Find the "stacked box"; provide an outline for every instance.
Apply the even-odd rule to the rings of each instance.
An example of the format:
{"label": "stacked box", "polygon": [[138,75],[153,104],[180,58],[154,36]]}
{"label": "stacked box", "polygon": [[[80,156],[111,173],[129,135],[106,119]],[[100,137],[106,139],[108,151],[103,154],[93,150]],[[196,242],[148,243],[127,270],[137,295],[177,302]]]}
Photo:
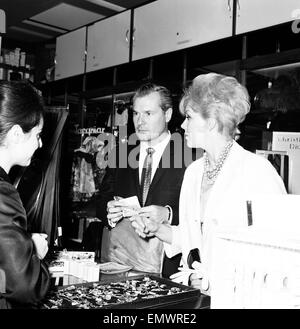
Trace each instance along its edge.
{"label": "stacked box", "polygon": [[52,275],[55,276],[71,275],[86,281],[90,282],[99,280],[99,272],[100,274],[99,265],[95,261],[95,252],[71,251],[62,251],[57,253],[56,253],[55,257],[49,263],[49,270]]}

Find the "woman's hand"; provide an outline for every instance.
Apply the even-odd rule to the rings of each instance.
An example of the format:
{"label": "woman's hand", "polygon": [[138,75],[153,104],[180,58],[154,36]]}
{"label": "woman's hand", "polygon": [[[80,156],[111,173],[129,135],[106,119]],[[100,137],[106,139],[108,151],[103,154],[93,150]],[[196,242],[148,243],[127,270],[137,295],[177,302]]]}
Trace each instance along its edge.
{"label": "woman's hand", "polygon": [[195,269],[194,273],[192,273],[189,279],[190,279],[190,285],[195,288],[199,289],[202,291],[208,291],[209,287],[209,282],[207,277],[207,273],[204,267],[203,268],[203,264],[197,261],[195,261],[192,263],[192,267]]}
{"label": "woman's hand", "polygon": [[192,273],[190,277],[190,285],[194,288],[199,289],[202,291],[208,291],[209,287],[209,283],[207,279],[208,278],[203,277],[201,274],[197,273]]}
{"label": "woman's hand", "polygon": [[154,205],[150,205],[142,208],[139,211],[139,215],[140,215],[147,218],[153,222],[160,223],[167,222],[167,221],[169,217],[169,210],[167,207]]}
{"label": "woman's hand", "polygon": [[188,285],[189,279],[193,270],[189,269],[190,268],[179,267],[178,269],[179,271],[175,273],[170,276],[170,279],[174,282],[185,285]]}
{"label": "woman's hand", "polygon": [[148,229],[146,225],[148,221],[146,220],[148,219],[142,216],[136,215],[128,218],[130,221],[133,227],[138,235],[143,238],[148,238],[154,236],[154,234]]}
{"label": "woman's hand", "polygon": [[200,273],[192,273],[189,278],[190,282],[190,284],[193,288],[200,289],[201,291],[202,287],[202,277],[198,274]]}
{"label": "woman's hand", "polygon": [[157,234],[155,233],[157,233],[159,229],[161,224],[158,222],[154,221],[147,217],[144,217],[143,222],[144,220],[144,233],[148,235],[151,234],[152,236]]}
{"label": "woman's hand", "polygon": [[41,233],[32,233],[31,236],[32,239],[35,247],[36,253],[39,259],[43,259],[46,255],[48,251],[48,249],[47,234]]}
{"label": "woman's hand", "polygon": [[141,208],[138,212],[138,215],[129,218],[131,223],[138,235],[144,238],[153,237],[157,232],[159,228],[161,223],[165,222],[169,216],[169,212],[168,208],[161,206],[152,205]]}

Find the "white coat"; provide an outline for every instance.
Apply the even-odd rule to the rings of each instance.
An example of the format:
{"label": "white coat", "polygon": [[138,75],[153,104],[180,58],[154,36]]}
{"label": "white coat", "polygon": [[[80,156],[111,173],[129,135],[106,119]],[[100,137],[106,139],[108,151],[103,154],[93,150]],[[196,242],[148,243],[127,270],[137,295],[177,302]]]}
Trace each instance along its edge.
{"label": "white coat", "polygon": [[[199,248],[200,254],[201,262],[206,270],[209,281],[211,261],[211,244],[213,236],[213,232],[218,228],[228,228],[231,226],[236,228],[248,225],[246,201],[260,194],[285,194],[287,193],[282,180],[270,162],[261,156],[257,155],[246,150],[238,144],[234,142],[230,152],[214,184],[208,197],[204,214],[201,220],[200,215],[201,184],[204,171],[204,164],[203,157],[192,163],[186,170],[181,188],[179,208],[179,226],[172,226],[172,245],[164,243],[165,251],[169,258],[181,252],[184,266],[187,266],[186,260],[191,249]],[[203,222],[201,231],[201,221]]]}

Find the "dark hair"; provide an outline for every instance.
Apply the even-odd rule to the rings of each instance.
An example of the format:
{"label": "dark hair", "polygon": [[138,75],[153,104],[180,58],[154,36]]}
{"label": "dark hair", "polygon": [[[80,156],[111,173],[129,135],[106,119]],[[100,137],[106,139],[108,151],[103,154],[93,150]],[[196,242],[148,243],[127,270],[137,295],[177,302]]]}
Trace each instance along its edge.
{"label": "dark hair", "polygon": [[19,124],[25,134],[33,128],[38,125],[43,117],[44,107],[43,99],[40,92],[27,81],[6,81],[2,80],[0,83],[0,144],[2,143],[6,135],[13,125]]}
{"label": "dark hair", "polygon": [[139,87],[135,93],[133,97],[133,105],[137,98],[143,97],[155,92],[158,92],[160,96],[161,102],[160,106],[163,111],[167,111],[168,109],[173,107],[171,94],[169,90],[166,87],[157,85],[152,83],[146,83]]}

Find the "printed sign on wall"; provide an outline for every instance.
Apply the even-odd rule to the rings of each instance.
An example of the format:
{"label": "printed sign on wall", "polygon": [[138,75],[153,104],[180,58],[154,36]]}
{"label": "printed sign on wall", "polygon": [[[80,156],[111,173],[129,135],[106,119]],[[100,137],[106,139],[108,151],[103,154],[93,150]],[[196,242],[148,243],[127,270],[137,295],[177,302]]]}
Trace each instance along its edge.
{"label": "printed sign on wall", "polygon": [[289,193],[294,194],[300,194],[300,132],[273,132],[272,141],[272,147],[271,145],[273,151],[287,151],[289,156]]}

